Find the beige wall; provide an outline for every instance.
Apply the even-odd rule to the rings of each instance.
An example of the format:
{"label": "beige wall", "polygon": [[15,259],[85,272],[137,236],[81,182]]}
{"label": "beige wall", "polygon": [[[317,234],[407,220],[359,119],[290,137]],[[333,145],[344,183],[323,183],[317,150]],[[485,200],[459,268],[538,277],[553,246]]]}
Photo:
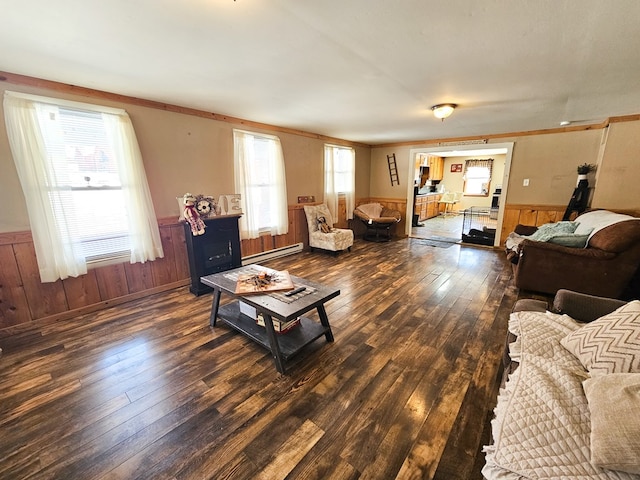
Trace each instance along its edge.
{"label": "beige wall", "polygon": [[[233,143],[232,132],[234,125],[226,122],[103,99],[96,99],[35,88],[3,83],[0,94],[4,95],[4,89],[123,108],[128,112],[132,120],[143,157],[157,218],[179,216],[179,208],[175,198],[187,192],[216,195],[234,193],[233,172]],[[278,135],[282,144],[286,167],[288,204],[295,204],[299,195],[314,195],[319,202],[323,197],[323,172],[324,140],[295,134],[249,128],[237,124],[235,127]],[[30,230],[25,201],[10,151],[2,112],[0,116],[0,205],[0,232],[9,232]],[[356,198],[369,197],[370,153],[369,147],[356,147]]]}
{"label": "beige wall", "polygon": [[[636,210],[640,208],[640,195],[634,193],[640,180],[640,121],[611,123],[608,135],[606,129],[597,129],[525,135],[493,139],[488,144],[513,142],[514,146],[510,171],[507,198],[502,200],[504,204],[530,205],[567,205],[576,185],[577,176],[576,167],[583,163],[599,164],[599,157],[603,156],[597,175],[589,174],[590,186],[595,187],[591,207],[621,210]],[[437,143],[417,143],[413,146],[381,146],[372,148],[371,159],[371,197],[407,195],[407,186],[409,171],[409,155],[412,148],[437,147]],[[395,152],[398,161],[401,183],[399,187],[390,188],[386,155]],[[449,191],[454,185],[448,185],[446,176],[449,169],[445,164],[445,177],[443,182]],[[523,180],[529,178],[529,187],[523,187]],[[491,188],[498,182],[496,176]]]}
{"label": "beige wall", "polygon": [[[597,163],[602,129],[573,132],[526,136],[515,139],[509,182],[507,202],[511,204],[524,204],[567,205],[576,185],[577,175],[576,167],[583,163]],[[529,187],[523,186],[523,179],[529,179]]]}
{"label": "beige wall", "polygon": [[[371,153],[371,163],[370,196],[378,198],[407,198],[409,163],[410,147],[406,146],[400,147],[373,147]],[[400,185],[395,184],[391,186],[387,156],[395,153],[396,162],[399,175]],[[411,172],[413,173],[414,166],[412,160],[411,165]]]}
{"label": "beige wall", "polygon": [[634,122],[612,123],[609,127],[601,165],[596,174],[596,186],[593,197],[592,205],[599,208],[640,210],[640,195],[638,191],[640,183],[640,121]]}

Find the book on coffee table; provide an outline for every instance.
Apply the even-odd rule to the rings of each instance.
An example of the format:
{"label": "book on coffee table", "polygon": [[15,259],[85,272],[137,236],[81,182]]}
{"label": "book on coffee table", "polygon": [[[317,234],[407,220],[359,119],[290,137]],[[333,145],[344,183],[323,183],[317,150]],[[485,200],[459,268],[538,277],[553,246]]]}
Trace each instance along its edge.
{"label": "book on coffee table", "polygon": [[256,294],[261,294],[279,291],[290,290],[294,288],[294,286],[288,271],[263,270],[259,271],[249,271],[245,273],[239,273],[236,285],[235,293],[243,295]]}

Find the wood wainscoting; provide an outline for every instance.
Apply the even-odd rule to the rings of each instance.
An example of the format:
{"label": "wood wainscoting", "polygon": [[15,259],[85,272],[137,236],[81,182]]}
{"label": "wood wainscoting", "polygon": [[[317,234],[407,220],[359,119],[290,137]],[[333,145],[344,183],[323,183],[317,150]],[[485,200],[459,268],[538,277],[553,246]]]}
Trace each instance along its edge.
{"label": "wood wainscoting", "polygon": [[536,226],[559,221],[563,218],[567,206],[549,205],[505,205],[505,207],[500,239],[500,244],[503,245],[508,235],[512,232],[518,224]]}
{"label": "wood wainscoting", "polygon": [[[30,231],[5,233],[0,234],[0,329],[6,329],[5,335],[20,331],[20,325],[28,325],[32,320],[58,321],[185,285],[190,283],[189,267],[183,225],[175,218],[165,218],[158,221],[165,258],[149,262],[132,264],[127,262],[93,268],[85,275],[49,283],[41,283],[32,237]],[[246,256],[301,242],[308,246],[308,231],[302,205],[294,205],[289,208],[289,234],[273,237],[264,235],[258,239],[242,240],[241,253]]]}
{"label": "wood wainscoting", "polygon": [[[561,221],[567,207],[555,205],[513,205],[505,205],[505,209],[501,231],[501,245],[503,245],[509,233],[513,232],[517,224],[536,226]],[[630,215],[636,217],[640,217],[640,210],[628,210],[612,209],[612,212]],[[575,219],[577,215],[573,213],[570,218]]]}
{"label": "wood wainscoting", "polygon": [[[30,231],[20,232],[0,233],[0,329],[8,329],[3,334],[20,332],[20,325],[26,325],[33,320],[58,321],[185,285],[190,283],[189,269],[183,225],[175,218],[159,219],[160,234],[165,257],[151,262],[131,264],[127,262],[94,268],[85,275],[49,283],[41,283],[32,239]],[[306,218],[302,203],[288,206],[289,232],[284,235],[274,236],[266,235],[259,238],[241,241],[242,256],[244,257],[300,243],[308,250],[308,230]],[[388,207],[405,212],[406,200],[371,198],[358,200],[358,204],[376,201]],[[337,227],[348,228],[350,222],[353,229],[364,226],[347,221],[345,204],[343,199],[339,208]],[[396,226],[395,236],[404,236],[404,220]]]}

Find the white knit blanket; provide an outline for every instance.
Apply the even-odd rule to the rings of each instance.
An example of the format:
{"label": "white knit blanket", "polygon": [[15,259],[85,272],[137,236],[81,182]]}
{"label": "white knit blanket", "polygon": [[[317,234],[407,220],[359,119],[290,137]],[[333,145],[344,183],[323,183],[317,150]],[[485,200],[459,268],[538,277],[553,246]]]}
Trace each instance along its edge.
{"label": "white knit blanket", "polygon": [[485,447],[486,463],[482,473],[489,480],[540,479],[558,479],[575,480],[598,479],[640,479],[640,476],[595,467],[590,464],[590,419],[587,401],[581,383],[588,375],[577,359],[560,345],[560,340],[580,325],[568,316],[536,312],[519,312],[511,315],[508,329],[519,337],[510,347],[510,357],[520,363],[518,369],[513,373],[500,393],[492,423],[493,444]]}

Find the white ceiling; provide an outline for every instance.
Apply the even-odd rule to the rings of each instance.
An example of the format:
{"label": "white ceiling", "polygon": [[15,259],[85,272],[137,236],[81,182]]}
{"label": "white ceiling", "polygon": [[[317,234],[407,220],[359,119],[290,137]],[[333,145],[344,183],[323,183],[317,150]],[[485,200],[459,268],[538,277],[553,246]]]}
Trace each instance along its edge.
{"label": "white ceiling", "polygon": [[[592,124],[613,116],[640,113],[640,0],[234,0],[0,0],[0,70],[158,101],[369,144],[458,137],[557,128],[561,120]],[[451,101],[461,106],[444,123],[431,116],[430,105]]]}

